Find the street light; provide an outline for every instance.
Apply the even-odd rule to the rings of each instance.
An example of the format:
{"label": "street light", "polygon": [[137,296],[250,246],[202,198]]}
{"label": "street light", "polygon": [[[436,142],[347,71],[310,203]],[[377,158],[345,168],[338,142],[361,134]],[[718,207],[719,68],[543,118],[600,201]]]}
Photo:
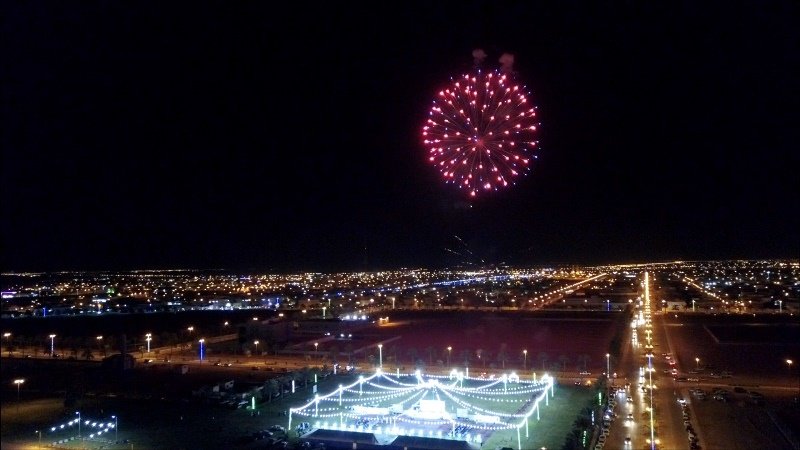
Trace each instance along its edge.
{"label": "street light", "polygon": [[655,450],[654,424],[653,396],[652,369],[653,369],[652,362],[652,353],[648,353],[648,363],[650,400],[650,406],[649,410],[650,416],[650,430],[651,436],[650,440],[651,444],[651,450]]}
{"label": "street light", "polygon": [[9,357],[11,356],[11,348],[9,344],[11,333],[9,332],[5,332],[3,335],[6,341],[6,345],[8,349]]}
{"label": "street light", "polygon": [[151,333],[147,333],[146,335],[147,349],[147,353],[150,353],[150,342],[152,339],[152,335]]}
{"label": "street light", "polygon": [[55,356],[54,355],[54,339],[56,336],[56,334],[50,334],[49,336],[51,340],[51,357]]}
{"label": "street light", "polygon": [[200,361],[202,364],[202,362],[204,358],[204,344],[205,340],[203,339],[199,339],[199,341],[198,341],[200,345],[199,352]]}
{"label": "street light", "polygon": [[316,342],[314,343],[315,351],[315,355],[317,354],[318,344],[318,342]]}
{"label": "street light", "polygon": [[254,343],[256,351],[256,355],[258,355],[258,348],[259,340],[255,340]]}
{"label": "street light", "polygon": [[450,360],[452,348],[453,347],[449,346],[447,347],[448,353],[448,357],[447,362],[448,368],[450,365]]}
{"label": "street light", "polygon": [[523,350],[524,358],[524,370],[526,370],[527,354],[527,349],[525,349]]}
{"label": "street light", "polygon": [[382,368],[382,348],[383,344],[378,344],[379,352],[379,367]]}
{"label": "street light", "polygon": [[25,381],[25,379],[16,379],[12,382],[16,385],[18,394],[17,397],[17,406],[16,408],[18,413],[19,408],[20,394],[20,387]]}
{"label": "street light", "polygon": [[78,415],[78,436],[80,439],[81,435],[81,415],[79,411],[76,411],[75,414]]}
{"label": "street light", "polygon": [[[787,359],[786,362],[789,368],[790,375],[791,377],[791,365],[793,364],[793,360],[789,359]],[[798,393],[800,396],[800,376],[798,376]]]}
{"label": "street light", "polygon": [[700,358],[698,357],[695,358],[696,362],[696,368],[699,369],[699,362]]}
{"label": "street light", "polygon": [[116,415],[112,415],[112,417],[115,421],[115,427],[114,425],[115,431],[115,442],[118,442],[118,419]]}
{"label": "street light", "polygon": [[610,354],[608,353],[606,354],[607,362],[607,378],[611,379],[610,378],[611,376],[610,369]]}

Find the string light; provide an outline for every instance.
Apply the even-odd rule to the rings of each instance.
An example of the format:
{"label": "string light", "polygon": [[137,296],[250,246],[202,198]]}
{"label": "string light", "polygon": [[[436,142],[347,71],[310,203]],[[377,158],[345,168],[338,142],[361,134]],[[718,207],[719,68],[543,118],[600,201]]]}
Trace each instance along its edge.
{"label": "string light", "polygon": [[[456,371],[444,376],[424,375],[418,371],[412,374],[388,375],[379,370],[369,377],[361,377],[353,383],[322,396],[318,396],[303,406],[290,409],[290,414],[320,418],[323,422],[316,422],[317,428],[372,431],[380,430],[389,434],[426,436],[425,430],[412,428],[397,428],[398,423],[419,427],[448,425],[488,431],[517,429],[525,425],[529,417],[538,410],[541,401],[554,392],[554,379],[546,374],[537,381],[522,380],[514,373],[488,381],[482,378],[466,377]],[[483,422],[477,423],[460,421],[442,409],[442,419],[417,417],[419,408],[426,396],[431,395],[441,403],[440,393],[460,407],[477,412]],[[471,403],[468,399],[497,402],[503,404],[521,404],[525,411],[510,413],[482,408]],[[364,419],[381,421],[371,427],[336,422],[352,419],[359,420]],[[466,441],[482,442],[482,435],[468,436]],[[482,384],[465,388],[458,385],[465,381]],[[377,405],[393,399],[397,399],[390,407]],[[319,407],[324,402],[335,403],[334,407]],[[392,416],[393,408],[399,408],[404,412]],[[363,391],[363,384],[379,390]],[[345,392],[352,396],[346,399],[340,396]],[[406,379],[414,379],[416,383],[406,383]],[[505,384],[502,389],[494,387],[501,383]],[[433,430],[428,430],[427,435],[433,436]],[[330,423],[326,419],[339,419]],[[422,414],[432,414],[430,409]],[[511,382],[515,386],[507,387]]]}

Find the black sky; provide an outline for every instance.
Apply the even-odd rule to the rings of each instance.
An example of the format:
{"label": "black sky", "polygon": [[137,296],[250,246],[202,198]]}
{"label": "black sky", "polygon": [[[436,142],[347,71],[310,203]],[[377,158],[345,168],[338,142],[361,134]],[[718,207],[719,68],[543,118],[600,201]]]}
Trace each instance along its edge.
{"label": "black sky", "polygon": [[[2,268],[11,270],[170,268],[224,268],[266,270],[350,270],[450,265],[459,262],[443,248],[458,248],[457,234],[484,261],[526,264],[777,257],[797,257],[800,252],[800,183],[798,175],[798,8],[796,2],[590,2],[519,2],[511,6],[490,2],[376,4],[374,10],[302,3],[271,6],[272,2],[21,2],[5,5],[2,20]],[[463,206],[464,193],[440,182],[436,171],[427,165],[418,134],[432,96],[449,77],[470,66],[472,48],[484,47],[493,63],[505,50],[516,54],[517,67],[539,107],[541,152],[533,172],[515,187]]]}

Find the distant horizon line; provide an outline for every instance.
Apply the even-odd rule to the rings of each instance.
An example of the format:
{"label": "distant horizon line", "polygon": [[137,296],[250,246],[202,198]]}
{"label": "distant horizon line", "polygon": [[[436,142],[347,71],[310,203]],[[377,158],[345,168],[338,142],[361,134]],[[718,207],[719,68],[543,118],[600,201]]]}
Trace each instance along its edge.
{"label": "distant horizon line", "polygon": [[202,268],[163,268],[113,269],[79,269],[0,271],[0,276],[9,276],[47,274],[89,273],[153,273],[176,272],[202,272],[206,271],[219,272],[263,273],[286,274],[309,273],[367,273],[416,270],[441,270],[480,271],[506,269],[526,269],[543,268],[547,266],[561,267],[568,266],[591,268],[614,266],[635,266],[669,264],[715,262],[788,262],[800,264],[800,258],[771,257],[769,258],[743,258],[721,259],[684,259],[641,262],[625,262],[592,264],[563,262],[557,262],[539,263],[527,265],[518,264],[486,265],[481,267],[445,266],[438,267],[432,266],[409,266],[381,269],[359,270],[331,270],[327,271],[315,270],[298,270],[294,271],[287,269],[280,270],[270,269]]}

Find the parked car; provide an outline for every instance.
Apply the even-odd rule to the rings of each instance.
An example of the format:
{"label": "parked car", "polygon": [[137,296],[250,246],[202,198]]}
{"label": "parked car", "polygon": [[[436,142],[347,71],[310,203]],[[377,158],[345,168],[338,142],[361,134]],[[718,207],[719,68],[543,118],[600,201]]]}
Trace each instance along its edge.
{"label": "parked car", "polygon": [[271,426],[267,429],[270,431],[278,433],[284,433],[287,431],[286,430],[283,426],[276,424]]}

